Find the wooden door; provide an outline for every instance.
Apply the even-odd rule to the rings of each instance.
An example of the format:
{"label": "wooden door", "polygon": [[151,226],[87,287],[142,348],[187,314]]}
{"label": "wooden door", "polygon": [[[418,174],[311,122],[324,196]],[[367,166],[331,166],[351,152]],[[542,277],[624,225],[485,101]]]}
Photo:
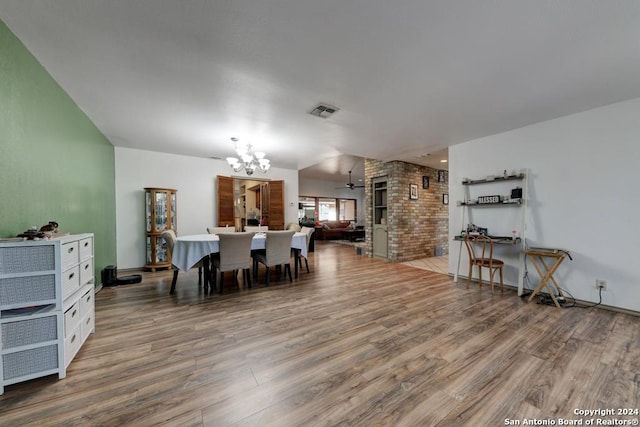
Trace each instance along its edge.
{"label": "wooden door", "polygon": [[234,227],[235,225],[234,190],[234,178],[219,175],[217,178],[217,195],[218,217],[218,222],[217,226],[227,226]]}
{"label": "wooden door", "polygon": [[268,217],[267,224],[270,230],[284,230],[285,226],[285,211],[284,188],[284,181],[279,180],[277,181],[269,181],[267,186],[268,190],[268,196],[262,200],[268,204]]}
{"label": "wooden door", "polygon": [[387,177],[372,179],[373,219],[372,230],[373,256],[388,258],[388,234],[387,201]]}

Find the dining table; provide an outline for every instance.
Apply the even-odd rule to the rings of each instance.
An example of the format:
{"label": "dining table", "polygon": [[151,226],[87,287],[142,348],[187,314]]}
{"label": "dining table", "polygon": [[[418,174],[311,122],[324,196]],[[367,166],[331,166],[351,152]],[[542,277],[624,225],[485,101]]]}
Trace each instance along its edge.
{"label": "dining table", "polygon": [[[172,264],[179,269],[188,273],[190,269],[202,259],[220,251],[219,238],[218,234],[199,234],[195,235],[188,235],[177,237],[172,253]],[[298,278],[298,264],[297,259],[300,254],[306,258],[307,252],[306,234],[301,232],[296,232],[292,238],[291,247],[294,251],[295,259],[295,277]],[[263,232],[258,232],[253,235],[251,250],[258,250],[266,248],[266,234]],[[206,279],[205,284],[210,282],[208,263],[206,261],[204,271]]]}

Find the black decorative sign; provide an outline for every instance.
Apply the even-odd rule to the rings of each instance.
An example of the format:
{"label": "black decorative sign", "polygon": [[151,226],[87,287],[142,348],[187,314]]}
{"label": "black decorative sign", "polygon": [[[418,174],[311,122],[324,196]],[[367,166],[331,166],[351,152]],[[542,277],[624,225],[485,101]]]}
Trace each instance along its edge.
{"label": "black decorative sign", "polygon": [[478,204],[496,204],[501,203],[501,199],[499,195],[493,195],[489,196],[479,196],[478,199]]}

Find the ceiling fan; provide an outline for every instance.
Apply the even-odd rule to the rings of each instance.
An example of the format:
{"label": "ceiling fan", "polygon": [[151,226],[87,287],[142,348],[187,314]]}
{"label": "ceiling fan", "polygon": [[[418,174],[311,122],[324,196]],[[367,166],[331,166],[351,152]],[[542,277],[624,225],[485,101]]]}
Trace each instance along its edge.
{"label": "ceiling fan", "polygon": [[[346,187],[352,190],[356,188],[364,188],[364,185],[357,185],[352,182],[352,172],[351,170],[348,172],[349,176],[348,183],[345,184]],[[339,186],[338,188],[340,188]]]}

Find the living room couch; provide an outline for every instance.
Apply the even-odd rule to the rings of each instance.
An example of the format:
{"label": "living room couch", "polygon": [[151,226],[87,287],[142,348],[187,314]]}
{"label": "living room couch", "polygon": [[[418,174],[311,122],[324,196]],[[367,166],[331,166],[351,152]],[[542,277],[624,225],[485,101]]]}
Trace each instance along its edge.
{"label": "living room couch", "polygon": [[320,222],[320,225],[315,225],[315,231],[314,235],[316,240],[339,240],[344,238],[343,231],[350,231],[355,228],[351,228],[351,221],[332,220],[334,221],[324,221]]}

